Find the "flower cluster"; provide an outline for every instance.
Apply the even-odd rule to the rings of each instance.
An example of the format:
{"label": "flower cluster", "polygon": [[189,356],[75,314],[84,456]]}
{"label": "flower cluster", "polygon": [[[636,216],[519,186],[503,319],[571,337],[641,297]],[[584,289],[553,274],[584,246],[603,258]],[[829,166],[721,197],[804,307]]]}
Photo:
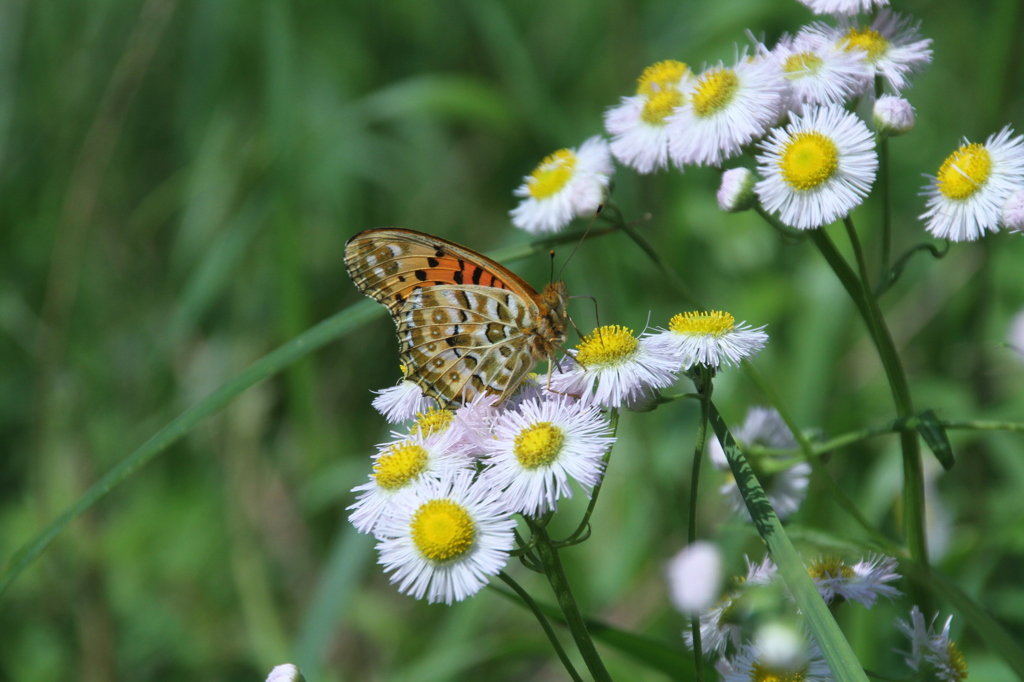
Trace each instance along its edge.
{"label": "flower cluster", "polygon": [[[878,166],[877,141],[908,132],[914,125],[913,107],[901,95],[932,60],[931,40],[921,37],[919,25],[912,18],[881,8],[869,24],[857,23],[852,16],[889,3],[882,0],[800,0],[817,13],[837,16],[833,24],[816,20],[793,35],[783,35],[772,48],[756,42],[751,56],[742,49],[731,64],[717,63],[696,74],[682,61],[664,60],[645,68],[633,93],[605,112],[604,123],[611,142],[592,136],[576,151],[564,148],[547,157],[515,193],[525,199],[511,214],[514,225],[532,232],[558,232],[575,217],[592,216],[605,198],[613,171],[612,158],[644,175],[667,167],[670,162],[681,171],[688,165],[719,166],[756,145],[757,177],[747,169],[731,169],[724,174],[718,200],[724,210],[737,211],[760,205],[789,227],[807,231],[845,217],[864,200],[874,182]],[[1024,231],[1024,140],[1007,127],[981,144],[967,141],[945,160],[921,193],[927,197],[922,219],[931,235],[955,241],[973,240],[1001,228]],[[867,121],[854,112],[861,101],[875,104]]]}
{"label": "flower cluster", "polygon": [[553,370],[545,383],[528,378],[512,398],[499,405],[494,397],[483,395],[453,410],[439,409],[435,401],[424,398],[418,386],[407,379],[377,395],[373,405],[391,422],[413,420],[406,433],[393,432],[391,440],[378,446],[368,481],[352,489],[358,496],[351,508],[350,520],[359,531],[377,536],[381,562],[402,591],[420,598],[450,603],[472,595],[503,567],[514,541],[515,513],[535,518],[557,509],[557,501],[573,496],[572,482],[588,496],[602,479],[606,454],[615,440],[603,410],[640,406],[677,380],[679,372],[699,364],[711,368],[737,363],[761,350],[768,338],[761,328],[753,329],[724,312],[682,313],[671,320],[668,328],[639,336],[618,325],[600,327],[584,338]]}

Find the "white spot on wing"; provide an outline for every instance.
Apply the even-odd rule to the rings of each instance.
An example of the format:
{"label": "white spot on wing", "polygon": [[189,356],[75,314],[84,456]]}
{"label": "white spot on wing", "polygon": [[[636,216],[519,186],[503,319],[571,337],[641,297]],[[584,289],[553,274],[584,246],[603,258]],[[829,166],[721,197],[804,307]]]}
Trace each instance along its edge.
{"label": "white spot on wing", "polygon": [[374,266],[377,262],[377,257],[374,255],[369,255],[366,259],[366,264],[369,268],[370,267]]}

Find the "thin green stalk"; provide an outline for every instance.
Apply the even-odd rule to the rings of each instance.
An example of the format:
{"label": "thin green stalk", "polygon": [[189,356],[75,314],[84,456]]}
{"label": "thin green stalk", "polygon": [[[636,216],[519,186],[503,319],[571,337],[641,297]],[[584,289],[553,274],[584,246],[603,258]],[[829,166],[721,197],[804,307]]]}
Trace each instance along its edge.
{"label": "thin green stalk", "polygon": [[633,240],[662,271],[685,302],[697,309],[703,310],[704,308],[698,301],[696,296],[686,283],[641,234],[632,226],[624,222],[619,223],[620,228]]}
{"label": "thin green stalk", "polygon": [[987,421],[969,420],[953,420],[939,422],[944,428],[956,430],[986,430],[1020,432],[1024,432],[1024,423]]}
{"label": "thin green stalk", "polygon": [[557,655],[571,678],[576,682],[583,682],[558,639],[549,622],[540,608],[528,593],[512,578],[504,570],[497,575],[505,583],[523,600],[534,614],[555,650]]}
{"label": "thin green stalk", "polygon": [[[696,523],[698,504],[699,476],[706,440],[709,408],[713,387],[711,372],[707,367],[702,365],[700,369],[700,387],[699,385],[701,411],[693,457],[689,503],[688,526],[688,545],[692,545],[696,540]],[[699,615],[694,615],[691,619],[691,628],[693,640],[695,674],[698,682],[704,682],[704,670]]]}
{"label": "thin green stalk", "polygon": [[879,163],[879,183],[881,187],[882,211],[882,224],[880,266],[880,272],[878,282],[879,291],[886,286],[890,277],[890,269],[892,221],[889,143],[888,136],[882,136],[878,143]]}
{"label": "thin green stalk", "polygon": [[531,528],[537,539],[537,551],[564,617],[579,651],[591,674],[596,682],[611,682],[611,678],[598,653],[573,596],[556,548],[545,528],[531,524]]}
{"label": "thin green stalk", "polygon": [[[867,268],[859,238],[851,218],[847,216],[844,222],[859,269],[863,295],[869,316],[867,322],[890,384],[899,417],[906,418],[913,416],[914,410],[908,382],[893,340],[877,302],[871,291]],[[911,428],[904,428],[900,433],[903,457],[905,525],[906,539],[912,558],[925,566],[929,564],[924,514],[924,478],[920,447],[917,431]],[[923,608],[928,605],[926,595],[919,595]]]}
{"label": "thin green stalk", "polygon": [[[603,484],[614,445],[605,453],[602,460],[603,464],[602,469],[604,473],[592,492],[588,506],[576,530],[568,537],[563,540],[554,542],[555,547],[569,546],[578,543],[589,526],[589,521],[594,510],[601,489]],[[617,429],[619,421],[619,411],[616,407],[611,409],[610,416],[613,437],[617,436]]]}

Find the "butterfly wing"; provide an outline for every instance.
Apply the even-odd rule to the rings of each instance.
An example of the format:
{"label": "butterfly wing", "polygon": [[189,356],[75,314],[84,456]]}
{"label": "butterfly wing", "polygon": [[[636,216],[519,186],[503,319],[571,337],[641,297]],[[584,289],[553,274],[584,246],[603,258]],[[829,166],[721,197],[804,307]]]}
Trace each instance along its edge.
{"label": "butterfly wing", "polygon": [[505,267],[476,252],[437,237],[399,228],[384,228],[364,232],[352,238],[346,246],[345,262],[350,275],[360,290],[389,308],[398,329],[401,359],[406,369],[406,378],[417,383],[424,392],[446,406],[453,402],[464,403],[481,393],[507,398],[545,353],[533,338],[543,312],[536,293],[528,284]]}

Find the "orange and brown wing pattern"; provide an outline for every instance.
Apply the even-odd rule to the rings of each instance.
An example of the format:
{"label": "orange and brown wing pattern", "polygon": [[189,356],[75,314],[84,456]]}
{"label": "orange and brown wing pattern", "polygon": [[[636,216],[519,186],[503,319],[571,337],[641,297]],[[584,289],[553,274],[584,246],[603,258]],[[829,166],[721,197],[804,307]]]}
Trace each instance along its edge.
{"label": "orange and brown wing pattern", "polygon": [[349,275],[359,289],[390,309],[393,315],[404,306],[405,302],[413,292],[430,286],[447,285],[472,285],[509,290],[532,299],[538,295],[527,283],[503,266],[480,254],[438,237],[400,228],[380,228],[363,232],[350,239],[346,245],[345,260]]}
{"label": "orange and brown wing pattern", "polygon": [[536,357],[534,347],[521,329],[531,326],[536,316],[535,305],[513,293],[475,285],[451,285],[431,288],[413,293],[397,322],[401,359],[407,370],[406,378],[416,382],[424,392],[444,405],[454,402],[464,403],[482,393],[507,398],[542,357]]}
{"label": "orange and brown wing pattern", "polygon": [[453,402],[464,403],[480,394],[497,395],[502,401],[512,393],[535,364],[548,355],[551,343],[538,343],[539,325],[550,308],[528,284],[505,267],[476,252],[438,237],[399,228],[384,228],[365,231],[348,240],[344,258],[349,275],[360,290],[388,308],[397,325],[401,359],[408,378],[446,407]]}

